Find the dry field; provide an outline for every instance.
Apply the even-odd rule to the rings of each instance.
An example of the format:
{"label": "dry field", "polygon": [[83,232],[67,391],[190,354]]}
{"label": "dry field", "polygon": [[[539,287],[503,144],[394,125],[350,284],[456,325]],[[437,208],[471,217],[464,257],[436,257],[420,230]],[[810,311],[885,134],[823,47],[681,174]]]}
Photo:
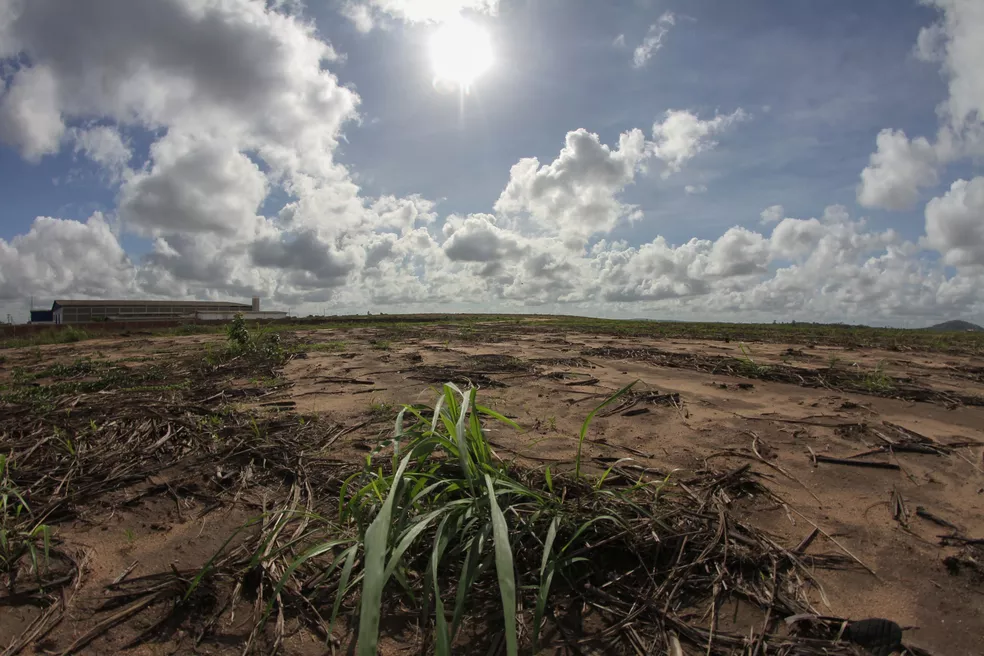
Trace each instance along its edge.
{"label": "dry field", "polygon": [[[845,621],[884,617],[901,625],[906,650],[938,656],[981,654],[984,631],[984,366],[979,349],[958,342],[860,345],[797,336],[786,342],[624,334],[561,322],[533,319],[299,328],[246,337],[248,348],[222,334],[174,336],[135,335],[0,350],[0,654],[355,653],[359,622],[368,616],[364,589],[379,573],[365,532],[392,489],[420,493],[394,514],[383,562],[390,563],[403,529],[426,515],[424,486],[457,466],[452,445],[412,459],[414,485],[393,485],[395,465],[415,447],[391,440],[398,411],[409,403],[428,424],[444,383],[477,388],[471,461],[479,485],[470,491],[458,472],[439,502],[490,512],[490,529],[468,528],[477,515],[456,515],[460,525],[435,573],[442,513],[420,526],[382,595],[378,651],[385,654],[442,653],[430,585],[437,580],[449,620],[460,620],[453,653],[510,653],[510,614],[503,612],[501,529],[509,533],[516,576],[514,632],[521,653],[566,654],[889,654],[894,646],[859,648],[865,637]],[[631,383],[636,384],[599,410],[581,440],[583,422],[591,411]],[[485,540],[488,545],[466,578],[469,549]],[[537,608],[546,572],[556,573],[544,606]],[[418,421],[406,411],[404,428]]]}

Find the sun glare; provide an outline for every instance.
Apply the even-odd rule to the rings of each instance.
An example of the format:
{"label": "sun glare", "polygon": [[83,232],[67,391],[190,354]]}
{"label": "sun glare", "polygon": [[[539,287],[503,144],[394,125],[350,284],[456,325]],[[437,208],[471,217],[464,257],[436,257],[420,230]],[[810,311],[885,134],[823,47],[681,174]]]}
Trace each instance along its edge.
{"label": "sun glare", "polygon": [[435,83],[452,83],[466,90],[473,84],[476,79],[490,68],[493,62],[491,42],[488,33],[479,26],[460,17],[440,25],[432,36],[430,43],[430,54],[435,75]]}

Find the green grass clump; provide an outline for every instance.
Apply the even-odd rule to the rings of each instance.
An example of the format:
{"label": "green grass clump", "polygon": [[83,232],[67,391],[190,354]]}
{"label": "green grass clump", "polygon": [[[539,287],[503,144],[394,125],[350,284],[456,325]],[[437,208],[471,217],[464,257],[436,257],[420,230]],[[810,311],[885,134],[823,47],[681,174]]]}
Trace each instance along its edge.
{"label": "green grass clump", "polygon": [[283,345],[281,338],[281,331],[264,329],[257,327],[251,332],[242,314],[237,314],[231,322],[225,326],[226,343],[216,348],[211,344],[205,344],[204,363],[213,368],[235,358],[244,357],[251,361],[267,360],[280,363],[288,355],[288,351]]}
{"label": "green grass clump", "polygon": [[883,363],[879,362],[873,370],[865,372],[861,378],[860,385],[866,390],[871,393],[882,394],[888,393],[895,389],[895,382],[893,378],[884,372]]}
{"label": "green grass clump", "polygon": [[[340,574],[331,621],[333,625],[343,596],[359,591],[358,656],[376,655],[382,614],[397,592],[384,593],[392,583],[413,602],[433,609],[435,654],[447,656],[466,616],[474,608],[479,590],[489,590],[483,581],[495,580],[507,656],[518,655],[517,607],[524,593],[530,597],[525,607],[534,609],[532,641],[536,644],[554,579],[563,579],[566,588],[585,581],[588,543],[626,533],[629,524],[647,512],[627,498],[626,489],[616,493],[603,488],[604,477],[591,482],[580,475],[580,449],[575,476],[531,476],[496,457],[482,427],[483,420],[517,427],[510,419],[477,403],[474,389],[463,391],[448,383],[434,408],[405,406],[396,417],[394,435],[379,446],[393,449],[388,473],[371,465],[347,479],[340,492],[339,522],[356,535],[314,544],[293,561],[274,592],[274,598],[300,566],[327,553],[336,554],[328,571]],[[593,411],[581,429],[583,438]],[[518,589],[517,578],[529,585]]]}
{"label": "green grass clump", "polygon": [[769,373],[770,369],[768,365],[762,365],[757,363],[753,360],[749,349],[743,343],[739,345],[743,357],[737,358],[734,366],[735,372],[739,375],[750,378],[765,378]]}
{"label": "green grass clump", "polygon": [[395,412],[395,408],[393,404],[373,398],[370,402],[368,411],[371,421],[383,421],[391,419]]}
{"label": "green grass clump", "polygon": [[35,575],[40,583],[43,569],[48,567],[51,544],[51,530],[49,526],[35,519],[23,495],[11,479],[10,472],[11,464],[6,456],[0,454],[0,572],[7,576],[12,583],[22,560],[26,557],[30,564]]}

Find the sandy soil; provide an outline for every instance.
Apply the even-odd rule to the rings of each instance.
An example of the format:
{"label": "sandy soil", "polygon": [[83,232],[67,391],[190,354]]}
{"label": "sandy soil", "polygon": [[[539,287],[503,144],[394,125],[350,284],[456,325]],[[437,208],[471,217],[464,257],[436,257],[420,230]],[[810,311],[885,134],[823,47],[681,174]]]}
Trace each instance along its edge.
{"label": "sandy soil", "polygon": [[[977,546],[948,543],[940,538],[953,531],[926,518],[933,517],[952,523],[963,537],[984,538],[984,407],[945,401],[946,394],[984,397],[981,359],[930,353],[679,340],[661,341],[554,332],[481,335],[461,339],[455,329],[427,326],[412,336],[395,338],[383,329],[299,331],[305,355],[288,362],[279,381],[236,380],[229,387],[263,386],[269,390],[240,404],[264,412],[293,412],[350,428],[332,447],[331,458],[356,461],[392,429],[391,420],[400,403],[432,402],[440,382],[475,383],[482,403],[515,419],[525,430],[495,429],[490,438],[500,457],[555,470],[571,467],[581,422],[593,406],[633,381],[638,401],[595,418],[585,445],[586,456],[600,470],[617,458],[632,458],[623,464],[649,476],[682,477],[691,472],[748,464],[784,504],[758,497],[741,502],[741,516],[792,548],[818,528],[820,533],[808,548],[847,553],[869,570],[819,571],[825,595],[816,604],[831,615],[853,618],[886,617],[906,627],[905,641],[939,656],[980,654],[984,629],[984,552]],[[79,519],[55,527],[60,540],[86,554],[82,584],[71,593],[70,612],[54,632],[22,653],[58,653],[107,615],[96,611],[106,599],[105,586],[123,575],[133,578],[167,570],[200,567],[256,508],[225,497],[212,504],[173,485],[192,485],[177,466],[102,498]],[[765,367],[784,365],[820,371],[831,367],[872,372],[944,393],[944,401],[922,402],[730,375],[703,367],[663,366],[650,360],[586,355],[610,347],[743,360]],[[141,366],[202,349],[219,337],[101,339],[76,344],[4,351],[0,383],[9,380],[15,367],[31,367],[41,351],[45,365],[87,357]],[[0,597],[0,649],[14,640],[39,611],[29,606],[5,605]],[[199,646],[197,653],[239,653],[250,629],[237,619]],[[102,636],[79,653],[114,653],[140,632],[140,625]],[[323,653],[316,638],[299,630],[285,640],[284,654]],[[141,645],[129,654],[187,653],[188,641]],[[818,462],[817,457],[847,458],[882,449],[853,461],[886,463],[893,469]],[[889,443],[930,446],[922,451],[889,451]]]}

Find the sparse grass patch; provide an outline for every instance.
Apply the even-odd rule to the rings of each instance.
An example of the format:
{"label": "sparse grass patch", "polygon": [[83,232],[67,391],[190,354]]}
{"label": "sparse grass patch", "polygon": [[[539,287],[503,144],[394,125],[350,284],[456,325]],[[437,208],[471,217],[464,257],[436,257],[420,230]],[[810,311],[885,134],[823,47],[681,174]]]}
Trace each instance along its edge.
{"label": "sparse grass patch", "polygon": [[[268,579],[259,584],[266,607],[261,624],[288,605],[304,608],[318,601],[325,610],[322,622],[330,635],[347,597],[357,603],[355,655],[376,656],[383,618],[411,610],[425,622],[419,652],[447,656],[469,624],[466,653],[492,652],[481,636],[499,636],[505,656],[538,652],[545,626],[560,627],[584,604],[603,606],[607,653],[629,653],[641,643],[656,653],[684,653],[672,646],[682,641],[692,649],[722,654],[748,636],[719,631],[708,638],[705,621],[667,610],[737,599],[780,617],[811,611],[808,595],[811,576],[793,554],[730,515],[729,500],[758,489],[746,475],[748,467],[691,479],[678,488],[668,476],[652,480],[634,479],[614,461],[601,475],[525,470],[495,456],[482,423],[516,424],[476,402],[474,388],[464,391],[448,383],[434,406],[405,406],[396,417],[393,437],[382,441],[361,470],[348,477],[340,489],[337,520],[324,511],[314,515],[292,507],[257,518],[243,527],[263,525],[254,551],[231,564],[219,551],[193,580],[185,598],[216,574],[239,582],[247,571]],[[836,632],[820,629],[808,634],[769,636],[770,643],[803,654],[844,654],[848,651],[825,651]],[[616,630],[629,616],[634,619],[631,635]],[[581,430],[582,440],[592,416],[619,395],[613,396],[588,416]],[[220,561],[235,569],[219,575]]]}
{"label": "sparse grass patch", "polygon": [[0,341],[0,348],[14,348],[36,346],[40,345],[74,343],[92,337],[89,333],[73,326],[65,328],[52,328],[39,332],[27,337],[14,337]]}
{"label": "sparse grass patch", "polygon": [[371,420],[375,422],[391,420],[395,413],[395,408],[393,404],[379,399],[374,398],[370,400],[368,412]]}
{"label": "sparse grass patch", "polygon": [[370,347],[376,350],[389,350],[393,347],[391,341],[387,340],[374,339],[369,341]]}
{"label": "sparse grass patch", "polygon": [[8,588],[13,589],[22,560],[26,557],[30,563],[34,574],[40,584],[44,570],[48,569],[51,546],[51,528],[35,518],[22,492],[14,483],[10,474],[11,463],[5,455],[0,454],[0,571],[8,580]]}
{"label": "sparse grass patch", "polygon": [[879,362],[873,370],[864,372],[859,384],[868,391],[872,393],[884,394],[892,391],[895,387],[895,383],[893,378],[885,373],[882,362]]}
{"label": "sparse grass patch", "polygon": [[736,358],[735,372],[739,375],[751,378],[763,378],[767,376],[770,370],[769,366],[756,363],[751,356],[751,351],[742,342],[739,346],[742,353],[742,357]]}

